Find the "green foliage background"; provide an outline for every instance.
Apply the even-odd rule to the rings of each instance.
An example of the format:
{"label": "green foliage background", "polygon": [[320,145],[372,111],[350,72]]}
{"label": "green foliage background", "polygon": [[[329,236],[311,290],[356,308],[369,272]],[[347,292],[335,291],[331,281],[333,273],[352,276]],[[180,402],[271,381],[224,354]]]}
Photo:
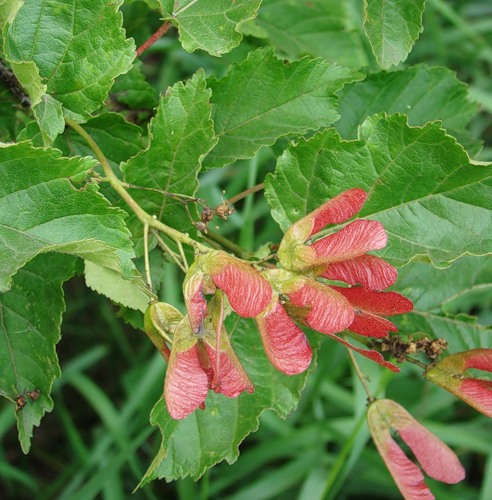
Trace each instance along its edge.
{"label": "green foliage background", "polygon": [[[118,79],[110,94],[110,104],[140,124],[149,118],[145,110],[158,104],[158,94],[175,84],[166,105],[173,106],[173,96],[186,93],[179,82],[203,66],[221,103],[227,103],[228,80],[221,80],[229,64],[242,62],[250,50],[271,44],[283,58],[296,58],[309,54],[332,60],[355,71],[366,65],[374,72],[371,78],[343,87],[338,112],[320,111],[320,127],[334,123],[344,140],[358,138],[357,128],[370,115],[383,111],[407,113],[409,125],[421,125],[437,117],[477,160],[492,161],[492,49],[492,7],[488,1],[428,0],[424,15],[424,28],[405,65],[424,64],[443,67],[430,70],[418,65],[407,71],[404,65],[388,77],[377,64],[388,67],[406,47],[389,52],[377,42],[382,25],[365,30],[379,49],[374,58],[363,30],[359,2],[322,2],[312,2],[312,11],[304,4],[263,0],[257,20],[241,26],[246,37],[236,49],[220,58],[183,51],[176,31],[171,31],[145,53],[140,64]],[[54,383],[52,397],[42,401],[46,413],[41,427],[35,429],[31,453],[25,457],[19,448],[12,404],[0,401],[0,497],[5,498],[129,498],[162,444],[158,429],[149,425],[149,415],[162,392],[163,362],[143,335],[115,317],[115,306],[87,288],[80,277],[65,284],[66,309],[58,353],[63,374]],[[233,465],[222,462],[196,482],[187,477],[170,484],[156,480],[136,492],[133,498],[228,498],[232,499],[399,498],[399,493],[370,442],[363,418],[366,397],[352,373],[344,349],[327,340],[318,351],[318,369],[309,376],[298,408],[284,421],[271,411],[261,414],[259,430],[244,440],[239,461]],[[430,328],[455,342],[454,349],[491,345],[492,305],[491,301],[492,263],[484,258],[463,257],[448,269],[438,271],[424,261],[402,269],[398,283],[419,308],[399,325],[403,333],[427,332]],[[381,388],[456,450],[469,472],[466,482],[450,487],[428,480],[437,498],[488,499],[492,486],[491,422],[440,389],[424,382],[417,368],[407,365],[397,377],[363,359],[359,360],[375,391]],[[267,129],[258,142],[249,144],[245,158],[231,167],[210,170],[200,176],[200,196],[217,206],[225,189],[228,198],[256,184],[273,172],[276,158],[288,144],[268,136],[271,125],[268,121],[255,129]],[[282,236],[276,221],[284,228],[301,213],[314,208],[307,196],[294,215],[275,208],[289,192],[277,192],[267,180],[267,195],[273,208],[273,219],[263,196],[253,196],[237,206],[239,212],[221,227],[221,233],[251,251]],[[109,112],[89,122],[91,136],[108,145],[105,153],[114,164],[140,151],[145,141],[138,128],[112,119]],[[122,7],[124,27],[139,46],[161,23],[154,9],[156,1],[126,1]],[[313,172],[343,162],[347,143],[331,132],[289,148],[282,158],[277,176],[286,168],[295,168],[295,157],[303,147],[315,148],[317,142],[330,141],[337,154],[332,158],[317,158]],[[232,116],[214,116],[220,141],[214,146],[207,137],[205,117],[202,154],[214,149],[203,165],[207,168],[229,163],[221,154],[222,144],[237,141],[227,128]],[[60,127],[61,104],[40,101],[35,109],[42,129],[23,133],[42,141],[44,134],[51,138]],[[162,286],[161,299],[180,306],[180,273],[173,264],[165,264],[155,278]],[[464,228],[459,228],[444,253],[428,253],[434,262],[443,266],[453,259],[464,238],[472,251],[474,242]],[[9,141],[24,127],[21,112],[0,117],[0,140]],[[190,8],[174,20],[184,47],[195,48]],[[366,122],[358,144],[362,157],[386,119],[381,115]],[[57,139],[56,147],[73,154],[89,155],[86,143],[75,135]],[[238,1],[229,16],[253,17],[259,2]],[[433,141],[449,152],[456,145],[432,126],[427,126]],[[62,88],[68,97],[63,104],[72,113],[84,112],[73,89]],[[218,55],[231,48],[212,35],[202,46]],[[392,241],[385,258],[405,261],[405,248]],[[53,301],[43,321],[58,321],[64,307]],[[261,60],[272,56],[268,48],[249,57],[250,66],[261,70]],[[50,275],[55,288],[76,271],[74,262],[67,258],[66,277]],[[454,78],[453,71],[467,84],[479,107],[465,99],[466,89]],[[253,87],[266,78],[250,81],[248,63],[237,70]],[[56,90],[65,85],[63,75],[55,73],[50,85]],[[82,95],[87,102],[100,97],[109,83],[104,81],[96,96]],[[312,78],[315,83],[333,69],[317,69]],[[470,220],[474,217],[470,194],[465,193],[466,204]],[[126,48],[121,54],[121,73],[129,65]],[[397,22],[399,12],[389,9],[389,25]],[[38,290],[44,301],[49,301],[50,287]],[[307,131],[300,116],[295,118],[299,133]],[[205,423],[205,431],[219,435],[221,430]],[[356,80],[355,74],[340,73],[338,79]],[[11,95],[0,87],[0,98],[11,102]],[[413,42],[419,30],[411,29],[407,38]],[[171,11],[173,2],[162,2],[164,12]],[[165,474],[179,476],[179,471],[166,472],[167,463],[161,464]],[[30,267],[19,272],[18,287]],[[145,153],[132,160],[145,165]],[[399,2],[419,9],[421,2]],[[385,226],[391,224],[391,209],[386,214]],[[101,203],[94,208],[104,213],[109,210]],[[28,69],[26,81],[37,83]],[[315,193],[315,200],[333,193]],[[387,82],[387,89],[380,91],[380,81]],[[377,219],[369,206],[366,215]],[[83,194],[97,200],[94,191]],[[445,165],[457,170],[464,165]],[[424,86],[432,90],[419,95]],[[200,86],[200,75],[192,85]],[[142,73],[153,86],[145,84]]]}

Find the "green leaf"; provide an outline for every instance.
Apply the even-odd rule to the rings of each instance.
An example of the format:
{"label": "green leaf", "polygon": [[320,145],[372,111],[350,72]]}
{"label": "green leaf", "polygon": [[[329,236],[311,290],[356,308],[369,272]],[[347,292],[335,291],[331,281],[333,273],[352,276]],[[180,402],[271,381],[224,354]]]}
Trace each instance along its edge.
{"label": "green leaf", "polygon": [[322,58],[330,62],[334,62],[342,66],[357,69],[368,65],[368,59],[362,44],[360,31],[352,24],[347,2],[341,2],[337,0],[312,0],[307,4],[303,2],[293,2],[289,0],[263,0],[255,23],[262,31],[271,44],[290,58],[296,59],[306,55]]}
{"label": "green leaf", "polygon": [[48,87],[43,83],[42,78],[39,73],[39,69],[32,61],[24,62],[9,61],[16,77],[25,90],[29,95],[31,102],[31,106],[34,106],[40,102]]}
{"label": "green leaf", "polygon": [[[149,9],[156,10],[161,10],[162,5],[161,4],[161,0],[143,0],[143,2],[147,5]],[[126,0],[124,2],[127,6],[136,2],[140,2],[142,0]]]}
{"label": "green leaf", "polygon": [[445,129],[460,141],[470,145],[475,152],[479,143],[476,139],[472,139],[466,127],[471,119],[478,111],[477,103],[469,101],[468,87],[457,79],[455,73],[447,68],[419,65],[398,71],[369,74],[363,81],[346,85],[339,93],[339,110],[341,118],[334,126],[345,139],[357,138],[358,128],[368,116],[380,112],[407,114],[410,126],[421,126],[430,121],[441,120]]}
{"label": "green leaf", "polygon": [[33,111],[41,130],[42,136],[47,138],[47,142],[50,143],[55,140],[57,136],[63,132],[65,128],[65,124],[61,102],[46,94],[41,97],[40,102],[32,107]]}
{"label": "green leaf", "polygon": [[414,302],[414,312],[406,315],[399,323],[401,333],[413,334],[419,331],[436,338],[444,338],[448,343],[450,352],[458,352],[481,347],[486,348],[492,348],[492,328],[477,323],[475,318],[461,314],[450,314],[446,312],[448,305],[459,298],[477,291],[492,292],[492,260],[488,257],[464,257],[452,263],[451,267],[440,271],[425,263],[412,263],[400,270],[398,281],[398,289]]}
{"label": "green leaf", "polygon": [[[126,121],[120,114],[109,112],[97,116],[86,122],[83,127],[99,146],[117,174],[120,163],[134,156],[143,149],[142,131],[140,127]],[[95,156],[94,152],[80,135],[68,126],[62,135],[58,136],[52,146],[60,149],[65,156]],[[18,141],[31,140],[34,146],[39,147],[43,145],[42,135],[36,122],[31,122],[18,134]]]}
{"label": "green leaf", "polygon": [[263,146],[272,145],[278,138],[292,134],[299,134],[329,126],[338,119],[336,93],[345,83],[356,80],[358,75],[351,70],[332,65],[318,59],[305,58],[299,61],[288,63],[275,57],[273,49],[267,48],[251,52],[245,61],[231,68],[226,76],[220,80],[210,79],[209,85],[212,90],[213,116],[216,134],[219,138],[218,144],[207,157],[203,163],[206,168],[222,166],[240,159],[250,158]]}
{"label": "green leaf", "polygon": [[153,295],[147,291],[145,283],[141,277],[135,278],[132,281],[124,280],[121,275],[112,270],[97,265],[86,260],[84,273],[87,286],[93,290],[107,297],[116,303],[134,310],[138,310],[144,313]]}
{"label": "green leaf", "polygon": [[22,0],[0,0],[0,28],[2,28],[4,24],[11,21],[14,17],[17,11],[20,7],[22,3]]}
{"label": "green leaf", "polygon": [[129,279],[133,274],[133,251],[129,232],[124,223],[125,212],[110,206],[107,200],[97,192],[97,186],[89,183],[80,189],[75,189],[73,182],[84,179],[96,162],[88,158],[61,158],[59,150],[33,148],[28,142],[0,147],[0,252],[0,291],[8,290],[11,277],[17,270],[39,253],[53,251],[76,255],[116,271]]}
{"label": "green leaf", "polygon": [[[233,347],[255,388],[254,394],[243,394],[233,399],[209,391],[205,411],[198,410],[181,421],[173,420],[169,415],[163,398],[158,401],[151,414],[151,424],[159,426],[163,437],[161,449],[138,486],[142,486],[154,479],[164,478],[168,481],[189,476],[196,480],[204,473],[206,469],[225,459],[230,464],[236,461],[239,455],[238,446],[247,435],[257,430],[259,424],[258,417],[267,409],[272,409],[280,416],[284,418],[296,407],[308,373],[289,377],[274,369],[264,354],[256,327],[251,321],[240,319],[231,339]],[[238,319],[233,318],[233,325]]]}
{"label": "green leaf", "polygon": [[170,21],[178,28],[182,45],[186,51],[191,52],[201,49],[215,56],[219,56],[230,51],[240,43],[242,36],[238,30],[240,24],[256,16],[261,0],[237,0],[233,1],[213,0],[161,0],[164,19]]}
{"label": "green leaf", "polygon": [[[200,70],[186,84],[179,82],[167,91],[166,95],[161,97],[157,113],[150,126],[150,143],[148,148],[139,154],[122,167],[126,181],[131,184],[165,192],[193,196],[198,188],[197,175],[201,167],[201,160],[210,150],[216,142],[213,130],[213,123],[211,119],[210,92],[206,87],[204,72]],[[182,202],[156,191],[132,189],[131,194],[144,210],[162,219],[165,223],[182,230],[189,230],[193,227]]]}
{"label": "green leaf", "polygon": [[[60,338],[61,318],[65,308],[63,297],[62,283],[74,275],[76,259],[67,255],[48,254],[36,257],[16,274],[10,291],[0,296],[0,394],[16,404],[17,397],[22,397],[26,404],[22,409],[18,406],[16,414],[19,438],[23,452],[28,453],[34,426],[38,426],[44,413],[53,409],[53,402],[50,395],[53,380],[61,374],[55,348]],[[39,390],[39,397],[27,394]]]}
{"label": "green leaf", "polygon": [[405,60],[413,45],[422,31],[422,16],[426,0],[364,0],[364,28],[375,56],[379,64],[386,69]]}
{"label": "green leaf", "polygon": [[132,109],[152,109],[156,107],[158,102],[155,89],[146,81],[142,71],[142,62],[136,59],[130,71],[118,77],[115,81],[111,89],[110,96],[112,100],[125,105]]}
{"label": "green leaf", "polygon": [[445,267],[452,261],[465,254],[484,255],[492,250],[491,214],[492,185],[492,166],[471,164],[466,153],[458,143],[441,128],[439,123],[431,123],[421,127],[409,127],[403,115],[376,115],[366,119],[360,130],[360,138],[356,141],[343,141],[334,130],[328,130],[290,147],[279,159],[275,173],[266,178],[266,195],[276,221],[285,230],[295,221],[346,189],[360,187],[368,192],[369,196],[359,216],[378,220],[384,225],[388,235],[388,245],[377,254],[400,267],[415,258],[431,261],[436,266]]}
{"label": "green leaf", "polygon": [[[70,112],[86,116],[101,106],[106,98],[115,77],[129,70],[135,55],[133,41],[125,39],[125,34],[121,26],[123,16],[116,10],[120,2],[107,2],[103,0],[25,0],[10,25],[6,25],[4,44],[5,53],[22,85],[28,90],[34,105],[37,104],[39,89],[33,96],[32,81],[37,82],[35,86],[40,86],[36,72],[38,72],[43,86],[42,90],[53,98],[45,104],[56,109],[46,110],[41,114],[51,116],[58,115],[59,102]],[[19,70],[19,65],[28,65],[29,70],[27,74]],[[40,122],[42,129],[44,124]]]}

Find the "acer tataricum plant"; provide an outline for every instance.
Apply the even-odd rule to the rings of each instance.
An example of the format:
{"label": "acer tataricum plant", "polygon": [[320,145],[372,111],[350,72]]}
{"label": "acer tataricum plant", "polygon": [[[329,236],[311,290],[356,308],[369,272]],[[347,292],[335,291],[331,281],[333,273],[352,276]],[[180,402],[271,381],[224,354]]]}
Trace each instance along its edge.
{"label": "acer tataricum plant", "polygon": [[[467,88],[449,69],[404,63],[421,31],[425,0],[393,2],[369,0],[357,5],[362,23],[341,27],[327,21],[333,10],[348,21],[351,13],[335,1],[292,2],[267,0],[149,0],[140,6],[158,27],[154,34],[138,45],[130,35],[130,3],[99,0],[18,0],[0,4],[2,40],[0,68],[1,112],[0,189],[0,391],[15,413],[21,449],[28,454],[34,429],[57,402],[51,398],[53,382],[61,375],[55,348],[60,340],[64,301],[62,285],[78,273],[84,275],[87,285],[112,301],[120,316],[147,335],[167,367],[161,395],[149,419],[162,433],[162,446],[139,483],[139,488],[156,479],[198,478],[223,459],[231,463],[238,459],[240,442],[257,429],[264,410],[272,410],[285,419],[297,406],[310,373],[316,372],[320,344],[328,351],[341,347],[364,391],[363,415],[381,458],[404,498],[434,498],[421,472],[450,485],[461,481],[467,472],[453,451],[442,441],[385,392],[390,381],[397,387],[400,370],[413,370],[423,384],[435,384],[490,418],[492,414],[492,337],[474,321],[440,306],[491,281],[492,165],[479,160],[482,144],[466,129],[478,106],[468,98]],[[183,51],[198,53],[203,66],[185,72],[182,79],[157,93],[145,78],[153,64],[152,50],[166,39]],[[279,231],[254,249],[221,232],[236,216],[247,225],[253,199],[269,208],[261,216],[276,221]],[[230,166],[251,171],[251,184],[242,192],[231,197],[226,181],[223,200],[219,204],[200,195],[203,180]],[[171,304],[162,299],[167,277],[157,278],[169,261],[180,271],[183,300]],[[352,440],[365,427],[354,415]],[[413,462],[395,439],[404,441],[415,458]],[[232,51],[236,55],[221,66],[214,63]],[[376,386],[364,369],[380,375]]]}

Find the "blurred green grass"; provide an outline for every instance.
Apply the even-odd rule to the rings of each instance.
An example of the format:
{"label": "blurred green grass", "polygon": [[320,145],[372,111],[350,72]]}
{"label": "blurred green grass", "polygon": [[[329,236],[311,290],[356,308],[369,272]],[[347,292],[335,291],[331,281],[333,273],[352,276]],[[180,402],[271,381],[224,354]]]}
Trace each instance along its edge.
{"label": "blurred green grass", "polygon": [[[54,411],[46,416],[35,433],[31,453],[24,457],[17,442],[13,404],[0,402],[0,498],[5,499],[147,499],[295,499],[398,499],[399,493],[370,441],[364,418],[365,395],[353,375],[344,348],[330,341],[324,342],[319,353],[318,368],[309,379],[298,409],[284,422],[268,411],[262,415],[260,429],[243,442],[240,459],[234,465],[220,463],[197,482],[183,480],[169,485],[160,480],[130,495],[159,448],[160,435],[148,422],[150,411],[162,392],[165,365],[144,335],[115,318],[116,307],[86,288],[82,278],[74,279],[65,286],[67,306],[58,352],[63,374],[53,387]],[[492,421],[462,404],[443,391],[424,382],[413,366],[404,368],[398,379],[361,359],[372,386],[405,405],[410,412],[454,448],[468,471],[466,482],[451,486],[427,480],[438,499],[490,500],[492,493]],[[492,5],[489,0],[473,1],[428,0],[425,16],[425,29],[408,60],[408,64],[423,62],[450,67],[470,86],[470,95],[480,103],[481,112],[471,123],[471,132],[485,141],[480,160],[492,160],[492,74]],[[222,75],[230,63],[240,60],[259,42],[247,39],[236,51],[220,59],[184,53],[174,35],[156,42],[145,57],[147,75],[159,91],[192,73],[197,67],[204,67],[209,74]],[[261,181],[274,167],[274,154],[265,149],[252,159],[222,170],[208,172],[202,177],[199,195],[213,206]],[[238,213],[220,225],[219,232],[250,251],[281,236],[260,193],[248,197],[236,206]],[[158,25],[158,19],[148,13],[142,1],[126,6],[129,34],[142,43]],[[179,273],[169,264],[165,269],[161,299],[180,305]],[[462,304],[462,310],[478,312],[484,320],[492,315],[490,300],[479,297]]]}

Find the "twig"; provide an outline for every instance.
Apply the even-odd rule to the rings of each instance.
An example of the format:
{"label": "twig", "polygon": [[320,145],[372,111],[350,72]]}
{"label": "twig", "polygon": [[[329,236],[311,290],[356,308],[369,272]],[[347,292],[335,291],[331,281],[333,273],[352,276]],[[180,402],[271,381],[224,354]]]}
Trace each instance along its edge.
{"label": "twig", "polygon": [[217,243],[224,248],[225,248],[239,257],[247,260],[251,254],[249,252],[245,252],[242,248],[234,243],[228,239],[219,234],[212,231],[207,231],[205,238],[212,241]]}
{"label": "twig", "polygon": [[159,246],[167,253],[178,266],[185,274],[187,273],[187,269],[184,265],[179,259],[176,253],[170,248],[169,247],[160,236],[157,231],[153,230],[153,233],[158,241]]}
{"label": "twig", "polygon": [[228,201],[232,204],[233,204],[249,195],[264,189],[265,186],[264,183],[260,183],[247,189],[231,198]]}
{"label": "twig", "polygon": [[179,250],[183,265],[184,269],[184,272],[187,273],[188,269],[188,263],[186,257],[184,253],[184,250],[182,245],[181,242],[177,242],[177,245]]}
{"label": "twig", "polygon": [[375,399],[367,383],[366,377],[365,376],[361,370],[356,360],[353,352],[349,349],[348,348],[348,353],[356,373],[367,395],[368,403],[372,403]]}
{"label": "twig", "polygon": [[166,34],[171,25],[172,24],[166,21],[159,28],[152,36],[136,49],[136,56],[139,57],[147,49],[152,45],[161,37]]}

